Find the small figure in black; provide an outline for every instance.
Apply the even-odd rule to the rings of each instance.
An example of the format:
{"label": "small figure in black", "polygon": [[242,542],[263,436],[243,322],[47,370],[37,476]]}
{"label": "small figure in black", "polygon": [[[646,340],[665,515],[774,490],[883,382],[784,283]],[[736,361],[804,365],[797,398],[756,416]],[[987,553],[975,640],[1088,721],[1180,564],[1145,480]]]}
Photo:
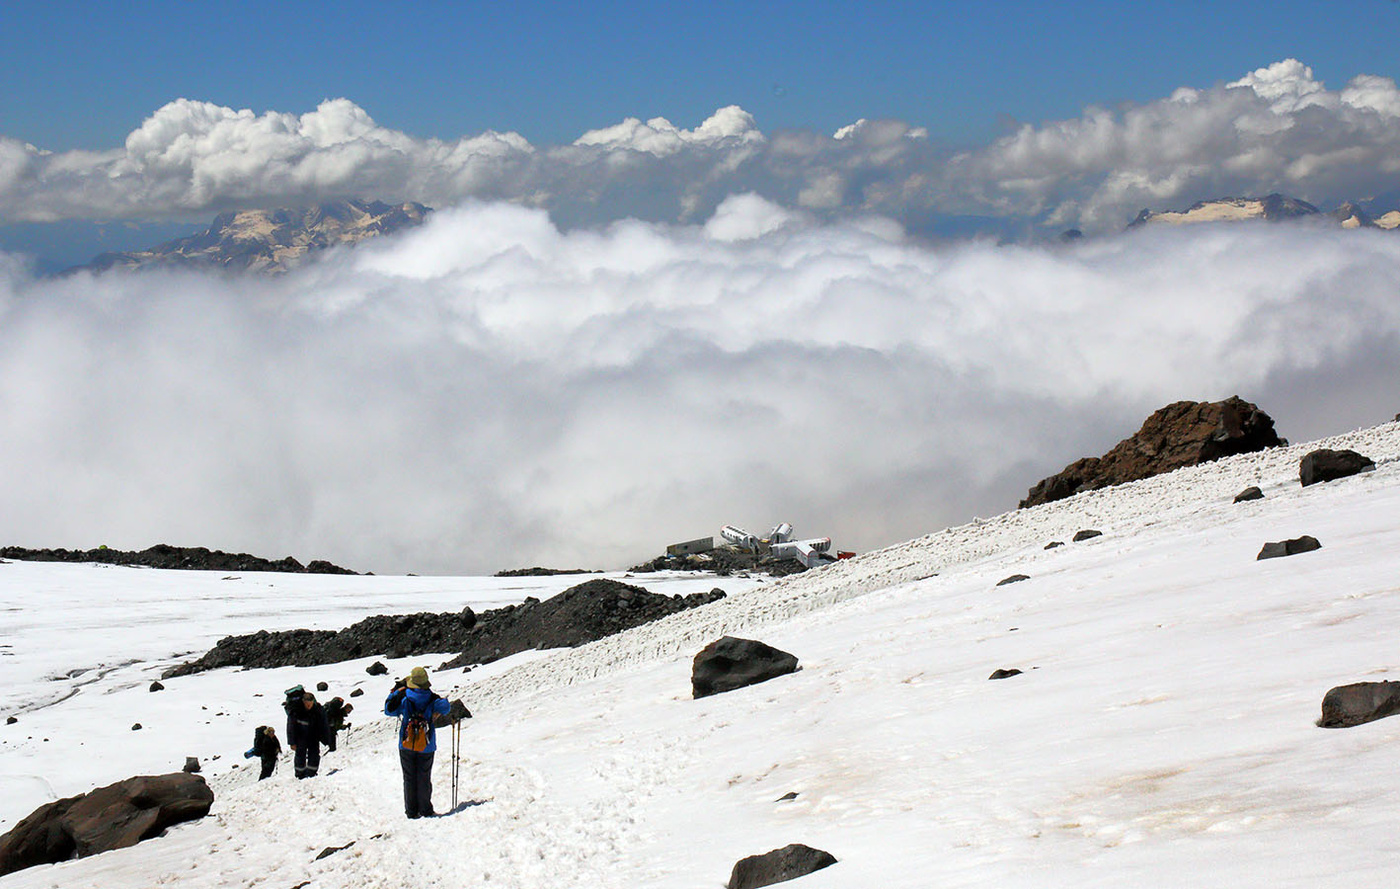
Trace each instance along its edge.
{"label": "small figure in black", "polygon": [[261,764],[261,772],[258,780],[266,779],[273,774],[281,751],[281,745],[272,726],[260,726],[255,729],[253,747],[245,753],[245,758],[259,757]]}
{"label": "small figure in black", "polygon": [[327,737],[327,751],[335,751],[337,747],[337,736],[339,732],[347,728],[350,724],[345,720],[349,713],[353,711],[353,705],[346,703],[343,698],[337,696],[328,701],[324,707],[329,731]]}
{"label": "small figure in black", "polygon": [[323,707],[316,702],[314,694],[303,691],[300,703],[294,703],[290,697],[287,703],[288,715],[288,742],[294,753],[294,769],[297,779],[315,777],[319,769],[321,744],[327,740],[329,732]]}

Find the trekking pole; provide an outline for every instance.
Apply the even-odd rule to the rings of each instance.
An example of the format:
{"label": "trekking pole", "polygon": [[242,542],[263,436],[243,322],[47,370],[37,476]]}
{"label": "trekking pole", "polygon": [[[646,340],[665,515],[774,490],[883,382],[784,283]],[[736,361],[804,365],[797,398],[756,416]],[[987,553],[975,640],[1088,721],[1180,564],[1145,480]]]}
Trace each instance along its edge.
{"label": "trekking pole", "polygon": [[459,766],[460,720],[454,720],[452,727],[452,767],[451,774],[452,796],[452,811],[456,811],[458,803]]}

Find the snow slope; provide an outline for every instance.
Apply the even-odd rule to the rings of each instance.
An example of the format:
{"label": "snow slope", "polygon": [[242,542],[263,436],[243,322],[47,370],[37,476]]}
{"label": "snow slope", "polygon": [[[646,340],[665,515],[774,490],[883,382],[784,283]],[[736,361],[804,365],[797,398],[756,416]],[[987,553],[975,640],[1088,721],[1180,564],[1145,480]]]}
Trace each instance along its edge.
{"label": "snow slope", "polygon": [[[277,886],[722,887],[736,859],[798,841],[830,851],[840,862],[794,886],[1390,886],[1397,880],[1393,756],[1400,718],[1337,731],[1314,727],[1322,695],[1332,685],[1384,677],[1395,667],[1400,592],[1400,423],[1319,442],[1244,456],[965,525],[791,579],[733,589],[729,599],[584,647],[435,677],[439,691],[458,689],[477,715],[463,731],[462,804],[450,817],[410,822],[402,817],[391,724],[360,711],[347,748],[327,756],[321,778],[297,783],[284,763],[272,780],[256,783],[246,768],[212,770],[216,801],[212,816],[137,847],[0,878],[9,887]],[[239,681],[270,691],[325,673],[337,690],[358,681],[369,712],[388,691],[354,664],[314,671],[227,671],[175,681],[165,693],[82,694],[26,713],[0,735],[0,765],[6,773],[43,742],[12,739],[46,714],[95,726],[90,740],[130,754],[131,707],[187,693],[213,701],[242,730],[272,718]],[[723,632],[759,638],[799,655],[801,672],[700,702],[689,699],[689,658]],[[148,596],[151,571],[56,573],[58,566],[0,566],[47,573],[77,619],[84,600]],[[1298,459],[1314,446],[1351,447],[1377,460],[1375,472],[1302,490],[1297,483]],[[191,636],[202,634],[209,601],[172,583],[160,599]],[[460,601],[493,594],[489,579],[325,578],[324,583],[440,584]],[[1320,551],[1258,563],[1261,544],[1307,534],[1323,542]],[[449,808],[450,756],[438,753],[435,802]],[[276,577],[284,601],[329,595]],[[1234,505],[1232,495],[1257,483],[1267,499]],[[996,667],[1019,667],[1023,675],[989,683]],[[1104,536],[1070,544],[1082,527]],[[317,862],[323,847],[353,846]],[[136,658],[153,646],[129,638]],[[97,577],[132,579],[84,588]],[[1013,572],[1031,579],[998,587]]]}

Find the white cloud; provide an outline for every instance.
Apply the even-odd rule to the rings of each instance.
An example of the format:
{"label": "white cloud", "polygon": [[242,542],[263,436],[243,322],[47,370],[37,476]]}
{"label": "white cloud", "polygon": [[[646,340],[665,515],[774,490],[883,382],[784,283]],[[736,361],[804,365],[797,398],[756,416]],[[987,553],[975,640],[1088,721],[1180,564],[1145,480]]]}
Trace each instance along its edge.
{"label": "white cloud", "polygon": [[543,212],[494,202],[444,211],[414,233],[336,254],[275,281],[181,274],[31,279],[7,259],[0,275],[0,541],[31,546],[146,546],[158,541],[315,558],[376,571],[486,571],[546,562],[564,567],[619,567],[657,554],[667,542],[713,533],[720,524],[793,521],[803,533],[831,534],[841,547],[864,549],[1012,506],[1032,483],[1080,455],[1103,452],[1164,402],[1241,395],[1262,404],[1288,436],[1301,439],[1390,418],[1395,390],[1375,382],[1400,378],[1400,310],[1393,297],[1400,241],[1383,233],[1276,228],[1138,232],[1068,248],[924,247],[879,219],[827,224],[748,195],[731,200],[704,226],[619,223],[602,230],[560,231]]}
{"label": "white cloud", "polygon": [[601,226],[626,217],[678,223],[705,219],[729,195],[751,193],[777,204],[834,218],[879,213],[917,230],[937,216],[995,216],[1103,231],[1120,229],[1144,207],[1179,210],[1200,199],[1284,192],[1323,206],[1391,191],[1400,160],[1400,90],[1391,78],[1362,74],[1339,90],[1328,89],[1303,62],[1288,58],[1213,87],[1181,87],[1158,101],[1112,108],[1090,107],[1076,118],[1025,125],[989,145],[953,154],[929,139],[927,129],[896,120],[863,119],[827,134],[791,130],[765,134],[746,110],[727,105],[690,130],[661,117],[627,120],[587,132],[567,145],[534,146],[518,133],[486,132],[453,140],[421,139],[378,125],[364,109],[345,99],[328,100],[310,113],[256,112],[181,99],[159,109],[114,150],[47,153],[0,137],[0,221],[188,216],[237,207],[290,205],[343,196],[419,201],[439,208],[470,200],[502,200],[545,209],[564,227]]}

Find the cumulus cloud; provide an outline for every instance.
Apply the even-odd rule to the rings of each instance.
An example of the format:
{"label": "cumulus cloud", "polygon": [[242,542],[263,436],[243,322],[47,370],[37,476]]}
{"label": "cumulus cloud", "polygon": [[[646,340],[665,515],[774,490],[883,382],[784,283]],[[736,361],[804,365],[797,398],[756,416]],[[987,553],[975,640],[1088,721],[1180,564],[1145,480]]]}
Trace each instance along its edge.
{"label": "cumulus cloud", "polygon": [[1400,164],[1400,94],[1392,79],[1363,73],[1338,90],[1326,87],[1304,63],[1289,58],[1214,87],[1182,87],[1161,100],[1113,108],[1088,107],[1078,118],[1025,125],[987,146],[954,154],[938,145],[922,126],[895,120],[859,120],[829,135],[801,130],[766,133],[746,110],[727,105],[689,130],[664,118],[632,119],[588,131],[567,145],[536,146],[517,133],[490,131],[453,140],[420,139],[382,126],[348,99],[329,100],[309,113],[255,112],[181,98],[157,110],[117,148],[100,152],[49,152],[0,137],[0,222],[103,218],[155,218],[253,206],[284,206],[342,197],[413,200],[442,208],[469,199],[507,201],[545,209],[564,227],[601,226],[625,217],[677,223],[705,220],[730,194],[747,193],[833,219],[879,213],[918,232],[938,217],[977,215],[1029,220],[1047,226],[1116,231],[1142,208],[1181,209],[1199,199],[1284,192],[1322,205],[1370,197],[1391,188]]}
{"label": "cumulus cloud", "polygon": [[712,218],[688,226],[625,221],[597,230],[561,230],[544,211],[496,202],[446,209],[412,234],[336,253],[274,281],[183,273],[30,278],[8,257],[0,267],[0,541],[33,546],[146,546],[159,541],[330,559],[365,571],[480,572],[540,563],[569,567],[624,567],[729,522],[758,528],[787,519],[803,533],[832,535],[840,548],[867,549],[1011,507],[1033,482],[1083,454],[1102,453],[1166,401],[1244,395],[1274,414],[1282,433],[1298,440],[1390,418],[1400,371],[1400,309],[1393,297],[1400,242],[1386,233],[1258,228],[1143,231],[1068,248],[927,246],[888,220],[823,221],[751,195],[727,201]]}

